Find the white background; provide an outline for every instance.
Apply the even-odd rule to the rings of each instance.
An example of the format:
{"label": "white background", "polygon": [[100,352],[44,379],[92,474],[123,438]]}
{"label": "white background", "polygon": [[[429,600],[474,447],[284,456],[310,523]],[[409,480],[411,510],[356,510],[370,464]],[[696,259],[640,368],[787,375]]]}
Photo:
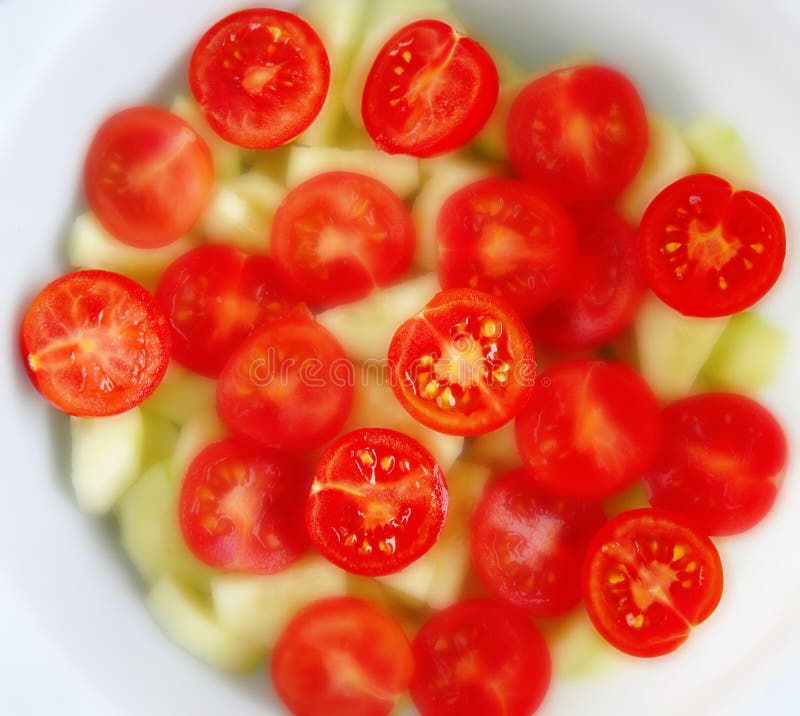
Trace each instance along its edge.
{"label": "white background", "polygon": [[[68,656],[56,651],[15,594],[14,587],[0,570],[0,713],[16,716],[37,716],[48,714],[63,716],[113,716],[107,705],[98,702],[90,684],[77,678],[70,666]],[[62,43],[102,0],[0,0],[0,138],[44,67],[54,45]],[[764,673],[753,675],[752,681],[738,698],[738,704],[720,706],[714,713],[723,716],[778,716],[800,714],[800,644],[779,657]],[[800,28],[800,2],[796,0],[763,0],[761,7],[765,13],[770,6],[779,4],[796,15]],[[753,604],[754,610],[770,608],[765,594],[765,604]],[[732,4],[719,0],[719,8],[729,8]],[[22,479],[21,475],[7,475],[5,479]],[[680,683],[664,686],[680,690]],[[792,554],[792,566],[797,565],[796,556]],[[0,187],[1,191],[9,191],[12,187]],[[2,549],[14,548],[3,544]]]}

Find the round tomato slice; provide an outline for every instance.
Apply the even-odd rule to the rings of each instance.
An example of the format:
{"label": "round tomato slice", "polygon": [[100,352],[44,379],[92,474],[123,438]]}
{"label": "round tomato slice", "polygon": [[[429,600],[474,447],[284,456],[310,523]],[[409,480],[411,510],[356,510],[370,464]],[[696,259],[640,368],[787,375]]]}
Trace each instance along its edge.
{"label": "round tomato slice", "polygon": [[35,387],[57,408],[73,416],[96,417],[115,415],[136,407],[156,389],[165,374],[170,359],[170,334],[167,320],[151,295],[143,288],[126,277],[105,271],[88,270],[74,272],[58,278],[43,289],[32,302],[24,318],[21,333],[22,352],[28,373]]}
{"label": "round tomato slice", "polygon": [[653,201],[643,216],[639,231],[641,258],[646,278],[654,292],[666,303],[686,315],[705,317],[727,316],[749,308],[770,290],[781,274],[786,252],[786,237],[784,223],[777,209],[764,197],[749,191],[735,191],[728,181],[712,175],[700,174],[683,178],[663,190]]}
{"label": "round tomato slice", "polygon": [[636,89],[629,79],[615,70],[600,66],[581,66],[556,71],[535,80],[524,89],[512,105],[507,130],[510,157],[516,172],[524,179],[545,185],[570,205],[599,203],[612,200],[630,183],[642,166],[648,145],[648,125],[644,106]]}
{"label": "round tomato slice", "polygon": [[446,434],[468,436],[489,432],[509,422],[527,403],[535,383],[536,367],[534,347],[526,328],[515,312],[503,301],[488,294],[468,289],[457,289],[440,293],[415,316],[404,323],[395,334],[389,349],[389,363],[394,391],[404,408],[423,425]]}
{"label": "round tomato slice", "polygon": [[544,489],[557,495],[586,499],[605,499],[618,493],[638,480],[655,459],[662,435],[662,421],[659,406],[651,390],[640,376],[623,364],[589,360],[578,360],[557,365],[540,376],[539,385],[526,409],[517,419],[516,428],[517,445],[533,480]]}
{"label": "round tomato slice", "polygon": [[186,122],[167,111],[156,107],[135,107],[120,112],[107,119],[97,132],[89,148],[84,165],[84,188],[89,206],[105,229],[120,241],[138,248],[156,248],[172,243],[193,228],[205,207],[209,197],[213,179],[213,164],[211,154],[206,144]]}
{"label": "round tomato slice", "polygon": [[255,448],[230,438],[208,446],[192,462],[182,483],[179,504],[180,525],[186,544],[196,557],[210,566],[230,571],[257,574],[273,574],[286,568],[307,550],[309,543],[303,520],[303,511],[310,487],[310,479],[287,456],[272,450]]}
{"label": "round tomato slice", "polygon": [[723,572],[719,554],[709,538],[697,532],[694,526],[672,513],[653,509],[643,509],[623,513],[606,524],[594,538],[588,549],[583,576],[583,591],[588,613],[596,628],[607,641],[621,651],[636,657],[656,657],[675,651],[689,636],[692,628],[706,620],[717,607],[723,591]]}
{"label": "round tomato slice", "polygon": [[660,456],[644,480],[652,506],[682,514],[709,535],[727,535],[742,532],[756,525],[772,508],[785,472],[787,457],[787,441],[781,426],[768,410],[753,400],[740,395],[716,393],[693,396],[672,404],[664,410],[665,436]]}
{"label": "round tomato slice", "polygon": [[422,626],[412,645],[416,667],[410,689],[412,698],[422,716],[529,716],[535,712],[545,697],[550,682],[551,666],[549,650],[540,632],[523,613],[510,606],[488,599],[475,599],[460,602],[434,615]]}
{"label": "round tomato slice", "polygon": [[388,716],[408,687],[414,667],[410,644],[399,624],[385,612],[365,601],[348,596],[319,601],[300,611],[288,625],[276,643],[270,666],[272,679],[277,694],[292,713],[302,716]]}
{"label": "round tomato slice", "polygon": [[173,336],[173,357],[189,369],[212,378],[217,377],[235,348],[259,325],[285,317],[296,304],[273,261],[266,257],[248,255],[229,246],[205,245],[188,252],[171,264],[161,276],[156,295],[159,303],[169,318]]}
{"label": "round tomato slice", "polygon": [[359,575],[379,576],[396,572],[414,562],[431,548],[438,538],[444,525],[448,502],[447,487],[440,468],[428,451],[412,438],[396,431],[381,429],[363,429],[346,434],[329,447],[321,459],[308,502],[306,517],[308,532],[322,555],[341,568]]}
{"label": "round tomato slice", "polygon": [[439,215],[437,226],[439,250],[438,273],[441,286],[446,289],[468,287],[503,297],[524,317],[540,310],[557,298],[567,284],[577,253],[574,227],[569,217],[557,202],[531,185],[510,179],[492,178],[469,185],[456,193],[445,203]]}
{"label": "round tomato slice", "polygon": [[343,172],[332,172],[316,176],[297,187],[287,195],[275,214],[271,232],[271,254],[280,265],[300,297],[318,306],[331,306],[363,298],[377,287],[386,286],[400,278],[410,266],[415,248],[415,231],[409,211],[397,195],[383,183],[362,174]]}
{"label": "round tomato slice", "polygon": [[282,450],[300,450],[320,446],[335,436],[343,426],[351,408],[354,379],[354,367],[333,335],[308,316],[292,315],[258,329],[236,349],[221,373],[217,387],[217,410],[222,421],[234,435],[261,445]]}
{"label": "round tomato slice", "polygon": [[398,31],[380,51],[367,77],[362,100],[362,115],[366,129],[380,149],[391,154],[403,153],[421,157],[428,157],[454,150],[470,141],[487,122],[496,104],[499,91],[498,73],[491,56],[476,42],[461,34],[445,23],[434,20],[422,20],[411,24]]}
{"label": "round tomato slice", "polygon": [[585,210],[573,214],[578,231],[579,257],[571,267],[571,282],[560,298],[535,317],[529,325],[535,340],[552,349],[563,351],[572,351],[599,347],[613,340],[631,325],[643,301],[646,285],[640,265],[637,232],[611,209],[600,207]]}
{"label": "round tomato slice", "polygon": [[483,582],[496,597],[523,609],[534,617],[550,617],[566,613],[581,601],[581,572],[586,549],[591,539],[606,520],[601,503],[555,497],[538,489],[525,470],[517,470],[501,477],[489,484],[472,520],[471,542],[472,560]]}
{"label": "round tomato slice", "polygon": [[279,146],[293,139],[307,129],[320,112],[326,98],[330,82],[330,65],[323,43],[317,34],[305,21],[293,14],[274,9],[248,9],[229,15],[210,28],[197,44],[190,62],[189,77],[191,89],[212,128],[226,140],[246,148],[267,149]]}

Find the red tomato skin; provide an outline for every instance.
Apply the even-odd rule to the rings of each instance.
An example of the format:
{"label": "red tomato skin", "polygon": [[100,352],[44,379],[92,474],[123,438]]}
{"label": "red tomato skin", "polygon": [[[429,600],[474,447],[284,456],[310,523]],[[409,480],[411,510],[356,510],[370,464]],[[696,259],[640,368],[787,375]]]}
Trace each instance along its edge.
{"label": "red tomato skin", "polygon": [[[499,93],[499,78],[493,59],[479,43],[458,33],[447,24],[436,20],[421,20],[399,30],[381,50],[367,77],[362,98],[362,117],[367,131],[380,149],[390,154],[407,154],[424,158],[436,156],[457,149],[472,140],[484,126],[493,112]],[[447,63],[448,81],[441,83],[439,96],[426,102],[427,112],[421,112],[412,128],[405,127],[405,121],[414,110],[403,94],[393,106],[392,88],[398,85],[404,74],[413,73],[416,79],[433,61],[441,59]],[[421,60],[413,55],[406,61],[402,52],[403,48],[428,53]],[[396,73],[396,67],[406,70],[402,75]],[[471,93],[464,97],[465,84]],[[398,64],[397,55],[405,65]]]}
{"label": "red tomato skin", "polygon": [[[397,431],[382,429],[365,429],[351,432],[341,437],[324,452],[316,471],[316,476],[306,508],[306,526],[312,541],[325,558],[346,571],[363,576],[383,576],[403,569],[424,555],[437,541],[444,526],[448,505],[448,493],[445,478],[432,455],[415,440]],[[368,541],[371,549],[365,554],[359,547]],[[404,472],[400,466],[406,460],[412,467]],[[372,528],[363,525],[373,519],[378,523]],[[390,470],[383,469],[383,460],[389,460]],[[387,504],[391,505],[392,517],[386,516]],[[391,545],[391,551],[381,548],[381,542]]]}
{"label": "red tomato skin", "polygon": [[412,644],[416,667],[410,690],[413,701],[422,716],[529,716],[536,711],[546,695],[551,677],[551,663],[548,647],[540,632],[521,611],[491,599],[472,599],[457,603],[435,614],[422,626]]}
{"label": "red tomato skin", "polygon": [[[126,109],[109,117],[97,131],[88,150],[84,165],[83,182],[88,204],[104,228],[118,240],[133,247],[146,249],[162,247],[175,241],[193,228],[206,205],[210,194],[214,173],[212,157],[207,145],[184,120],[161,108],[143,106]],[[143,155],[149,158],[149,163],[136,165]],[[171,146],[179,141],[177,150]],[[162,186],[157,187],[154,176]],[[172,173],[166,170],[172,165]],[[163,184],[170,177],[168,185]]]}
{"label": "red tomato skin", "polygon": [[[567,613],[581,602],[581,579],[583,560],[590,540],[606,520],[601,503],[555,497],[538,489],[524,468],[502,475],[488,485],[472,520],[471,537],[472,561],[482,581],[496,598],[514,605],[534,617],[553,617]],[[525,582],[532,579],[530,588]]]}
{"label": "red tomato skin", "polygon": [[786,232],[781,214],[767,199],[753,192],[734,189],[727,180],[708,174],[697,174],[682,178],[667,187],[654,199],[643,216],[639,230],[639,243],[644,274],[651,288],[661,300],[685,315],[701,317],[727,316],[746,310],[770,291],[781,275],[786,254]]}
{"label": "red tomato skin", "polygon": [[[633,180],[643,163],[649,140],[649,133],[645,108],[636,88],[623,74],[606,67],[590,65],[557,70],[530,83],[519,95],[512,106],[507,127],[508,146],[512,165],[520,178],[550,187],[567,205],[589,205],[610,202]],[[605,126],[597,128],[594,124],[598,116]],[[607,123],[614,121],[614,131],[609,132]]]}
{"label": "red tomato skin", "polygon": [[[650,508],[646,508],[622,513],[608,522],[595,536],[588,548],[582,578],[583,592],[588,614],[596,629],[612,646],[629,655],[642,658],[652,658],[666,655],[678,649],[689,637],[691,628],[707,620],[719,604],[723,591],[723,569],[719,554],[713,542],[698,530],[694,524],[671,512]],[[643,639],[641,631],[621,631],[626,621],[617,616],[617,623],[610,623],[614,604],[636,606],[629,596],[624,603],[618,593],[609,594],[602,591],[611,589],[607,577],[618,565],[617,553],[611,554],[612,550],[630,548],[641,560],[645,549],[644,545],[665,537],[678,536],[687,553],[671,563],[685,565],[678,568],[694,589],[695,600],[678,592],[684,586],[674,582],[669,585],[673,606],[671,610],[660,607],[656,614],[656,626],[660,630],[651,641]],[[685,570],[693,561],[696,565],[690,573]],[[674,549],[668,544],[665,549],[674,555]],[[628,624],[629,630],[636,630],[635,624]],[[615,565],[604,571],[603,564]]]}
{"label": "red tomato skin", "polygon": [[[137,407],[158,387],[169,365],[171,342],[169,327],[165,317],[151,295],[143,287],[126,277],[102,270],[81,270],[64,275],[51,282],[34,298],[25,315],[20,333],[20,345],[25,368],[34,387],[56,408],[74,417],[106,417],[119,414]],[[111,390],[93,391],[85,389],[87,378],[107,383],[94,367],[94,375],[85,375],[75,354],[74,345],[67,359],[71,373],[60,381],[46,370],[46,364],[37,366],[36,356],[55,342],[61,343],[69,321],[81,318],[83,331],[91,329],[91,322],[102,328],[104,320],[108,321],[111,313],[97,289],[103,285],[116,293],[115,301],[125,300],[127,310],[137,312],[133,326],[143,325],[136,340],[144,352],[127,364],[135,373],[121,389],[122,377]],[[65,311],[64,298],[59,295],[65,290],[73,301],[68,315]],[[76,317],[75,312],[82,306],[89,316]],[[53,338],[54,330],[59,337]]]}
{"label": "red tomato skin", "polygon": [[[197,44],[190,61],[189,82],[192,91],[213,130],[229,142],[249,149],[270,149],[287,143],[307,129],[318,115],[325,101],[330,83],[330,63],[322,41],[310,25],[294,14],[274,9],[246,9],[227,16],[210,28]],[[276,97],[262,96],[261,91],[271,83],[268,89],[284,94]],[[276,68],[278,77],[259,77],[259,73]],[[292,112],[292,101],[300,106]],[[250,61],[246,67],[233,67]],[[280,72],[292,73],[281,78]],[[280,82],[281,88],[276,88],[274,82]],[[280,48],[270,54],[270,48]],[[280,33],[276,39],[274,31]]]}
{"label": "red tomato skin", "polygon": [[[179,515],[182,534],[191,552],[207,565],[228,571],[255,574],[274,574],[287,568],[306,552],[309,545],[303,522],[303,511],[311,481],[288,456],[274,450],[255,448],[231,437],[206,447],[192,462],[183,481],[179,501]],[[209,517],[215,520],[215,527],[207,527],[203,521]],[[231,479],[238,469],[242,471],[242,478]]]}
{"label": "red tomato skin", "polygon": [[637,232],[614,211],[606,207],[593,207],[571,213],[578,229],[579,256],[572,268],[572,281],[559,299],[532,318],[529,325],[533,338],[545,347],[561,351],[574,351],[600,347],[618,337],[633,323],[645,296],[646,286],[639,256]]}
{"label": "red tomato skin", "polygon": [[692,396],[669,405],[664,411],[665,439],[658,459],[645,478],[645,485],[651,505],[682,515],[706,534],[720,536],[742,533],[758,524],[772,509],[785,474],[788,450],[785,433],[771,413],[758,403],[742,395],[712,393]]}
{"label": "red tomato skin", "polygon": [[316,602],[300,611],[287,626],[276,643],[270,665],[271,677],[277,694],[290,711],[298,716],[388,716],[409,684],[414,667],[410,644],[401,627],[393,618],[373,604],[353,597],[337,597]]}

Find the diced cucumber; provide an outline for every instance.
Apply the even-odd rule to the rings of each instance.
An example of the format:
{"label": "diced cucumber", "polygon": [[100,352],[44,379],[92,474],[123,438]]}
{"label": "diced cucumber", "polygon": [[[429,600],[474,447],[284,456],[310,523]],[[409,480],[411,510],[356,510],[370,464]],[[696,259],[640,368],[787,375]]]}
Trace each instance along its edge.
{"label": "diced cucumber", "polygon": [[179,434],[179,428],[175,423],[160,416],[143,413],[144,432],[143,447],[141,462],[143,470],[148,469],[154,465],[172,459]]}
{"label": "diced cucumber", "polygon": [[635,323],[641,372],[657,396],[664,401],[676,400],[688,394],[728,323],[729,318],[700,318],[683,316],[651,294],[646,298]]}
{"label": "diced cucumber", "polygon": [[183,425],[180,431],[172,459],[173,469],[180,479],[184,477],[191,463],[197,455],[209,445],[226,437],[228,433],[218,416],[215,407],[196,414]]}
{"label": "diced cucumber", "polygon": [[143,579],[148,584],[152,584],[165,575],[172,575],[204,591],[208,589],[208,581],[216,572],[192,555],[185,543],[180,529],[178,517],[178,501],[181,481],[173,471],[169,462],[163,462],[149,469],[125,494],[118,503],[116,509],[119,524],[121,545]]}
{"label": "diced cucumber", "polygon": [[419,188],[419,163],[416,158],[404,155],[390,155],[374,149],[356,150],[348,150],[330,147],[308,147],[294,146],[291,150],[287,171],[287,186],[291,189],[319,174],[334,171],[346,171],[364,174],[381,181],[388,186],[401,198],[406,198]]}
{"label": "diced cucumber", "polygon": [[757,180],[755,164],[744,141],[739,133],[734,127],[718,118],[708,116],[697,118],[684,129],[683,137],[694,157],[699,170],[721,176],[737,186],[750,186]]}
{"label": "diced cucumber", "polygon": [[367,360],[384,360],[395,332],[403,322],[423,308],[440,289],[436,275],[429,274],[378,291],[359,301],[334,308],[319,314],[318,321],[335,335],[351,358],[358,361]]}
{"label": "diced cucumber", "polygon": [[209,125],[201,109],[193,97],[178,94],[173,101],[171,111],[190,125],[207,144],[213,157],[216,179],[225,179],[241,174],[243,167],[243,152],[239,147],[221,138]]}
{"label": "diced cucumber", "polygon": [[76,218],[70,231],[68,239],[68,258],[70,266],[78,268],[106,270],[122,274],[150,288],[154,288],[160,274],[168,265],[195,245],[194,241],[188,237],[183,237],[165,247],[154,249],[140,249],[129,246],[117,240],[106,231],[91,212],[85,212]]}
{"label": "diced cucumber", "polygon": [[585,610],[581,608],[579,612],[572,614],[560,619],[546,633],[551,650],[554,677],[569,681],[599,678],[614,670],[624,663],[624,657],[605,641],[595,629]]}
{"label": "diced cucumber", "polygon": [[250,672],[266,657],[266,649],[261,645],[225,629],[216,618],[208,601],[185,584],[171,576],[164,576],[157,581],[147,596],[146,604],[156,621],[171,640],[191,654],[215,668],[232,672]]}
{"label": "diced cucumber", "polygon": [[643,165],[638,174],[619,199],[617,206],[622,216],[634,226],[638,226],[645,211],[654,198],[671,183],[695,171],[695,161],[678,128],[670,119],[657,115],[650,115],[649,120],[649,146]]}
{"label": "diced cucumber", "polygon": [[514,421],[513,421],[498,429],[479,436],[473,439],[467,451],[467,459],[471,462],[489,467],[498,472],[515,469],[521,466],[522,462],[516,442]]}
{"label": "diced cucumber", "polygon": [[122,414],[103,418],[71,418],[71,477],[79,507],[88,514],[106,514],[140,474],[144,429],[144,421],[139,407]]}
{"label": "diced cucumber", "polygon": [[245,251],[256,253],[268,253],[270,229],[274,213],[286,194],[286,189],[264,173],[252,170],[244,174],[217,183],[209,203],[200,221],[200,226],[210,241],[232,245]]}
{"label": "diced cucumber", "polygon": [[369,12],[367,19],[368,25],[373,26],[389,20],[398,23],[398,27],[418,19],[432,18],[453,14],[449,0],[405,0],[401,2],[394,0],[371,0],[369,4]]}
{"label": "diced cucumber", "polygon": [[156,390],[142,405],[142,409],[148,414],[164,418],[180,426],[198,413],[214,407],[216,400],[216,382],[210,379],[191,372],[172,361],[162,382]]}
{"label": "diced cucumber", "polygon": [[266,576],[234,575],[222,575],[213,579],[211,583],[212,602],[220,624],[231,633],[250,639],[268,649],[272,648],[283,629],[296,612],[316,600],[347,594],[346,573],[317,555],[310,555],[280,573]]}
{"label": "diced cucumber", "polygon": [[767,320],[750,311],[732,317],[702,371],[702,379],[713,388],[749,393],[763,389],[775,381],[785,360],[788,347],[788,335],[781,329]]}
{"label": "diced cucumber", "polygon": [[604,502],[604,509],[606,516],[610,519],[624,512],[641,508],[645,508],[649,506],[649,501],[644,484],[642,482],[638,482],[623,492]]}

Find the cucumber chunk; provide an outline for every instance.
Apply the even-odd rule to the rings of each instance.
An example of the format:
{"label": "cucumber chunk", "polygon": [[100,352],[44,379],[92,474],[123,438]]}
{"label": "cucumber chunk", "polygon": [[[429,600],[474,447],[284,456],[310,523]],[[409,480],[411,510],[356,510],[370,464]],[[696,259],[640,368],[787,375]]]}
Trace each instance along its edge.
{"label": "cucumber chunk", "polygon": [[473,439],[467,451],[466,457],[471,462],[489,467],[497,472],[501,472],[521,467],[522,461],[517,447],[514,421],[494,431],[479,436]]}
{"label": "cucumber chunk", "polygon": [[142,471],[148,469],[154,465],[171,459],[176,446],[180,430],[176,424],[160,416],[143,413],[144,435],[141,462]]}
{"label": "cucumber chunk", "polygon": [[213,579],[211,583],[211,592],[214,609],[221,626],[233,634],[253,641],[268,649],[272,649],[282,630],[295,613],[316,600],[347,594],[346,573],[317,555],[310,555],[299,562],[277,574],[264,576],[238,575],[222,575]]}
{"label": "cucumber chunk", "polygon": [[267,656],[265,648],[245,637],[230,632],[220,625],[206,599],[172,576],[166,576],[159,579],[146,597],[146,605],[158,624],[171,640],[191,654],[215,668],[231,672],[250,672]]}
{"label": "cucumber chunk", "polygon": [[197,455],[209,445],[226,437],[228,433],[218,416],[215,407],[199,413],[187,421],[181,428],[172,458],[172,467],[177,476],[182,479],[185,475],[190,465]]}
{"label": "cucumber chunk", "polygon": [[214,407],[216,400],[216,381],[191,372],[172,361],[162,382],[154,392],[141,406],[145,413],[166,419],[180,426],[197,414]]}
{"label": "cucumber chunk", "polygon": [[702,370],[702,379],[713,388],[737,392],[751,393],[763,389],[775,381],[779,374],[785,359],[788,348],[788,335],[782,330],[765,319],[752,312],[746,312],[733,316]]}
{"label": "cucumber chunk", "polygon": [[97,418],[71,418],[71,478],[78,504],[82,511],[89,514],[106,514],[140,474],[144,433],[144,423],[142,413],[137,407],[125,413],[111,417]]}
{"label": "cucumber chunk", "polygon": [[699,170],[721,176],[737,186],[751,186],[757,179],[755,164],[739,132],[731,125],[719,119],[709,116],[697,118],[684,129],[683,137],[695,160]]}
{"label": "cucumber chunk", "polygon": [[572,681],[599,678],[614,670],[625,663],[624,657],[605,641],[595,629],[585,610],[581,607],[578,612],[559,619],[545,631],[551,650],[554,678]]}

